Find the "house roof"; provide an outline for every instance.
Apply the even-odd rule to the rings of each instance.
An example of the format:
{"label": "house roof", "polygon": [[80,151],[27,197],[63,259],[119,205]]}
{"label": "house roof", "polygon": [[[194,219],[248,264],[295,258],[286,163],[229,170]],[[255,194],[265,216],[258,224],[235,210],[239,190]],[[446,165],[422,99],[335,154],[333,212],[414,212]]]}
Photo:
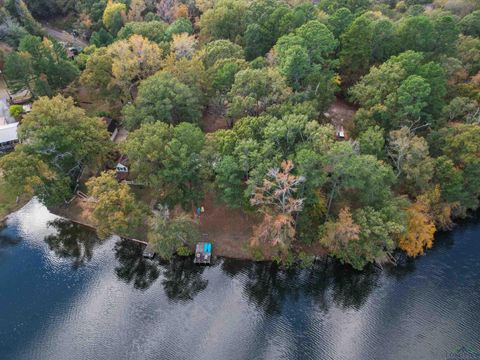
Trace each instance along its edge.
{"label": "house roof", "polygon": [[17,131],[18,123],[12,123],[14,124],[9,124],[4,126],[0,126],[0,143],[4,143],[6,142],[18,140]]}

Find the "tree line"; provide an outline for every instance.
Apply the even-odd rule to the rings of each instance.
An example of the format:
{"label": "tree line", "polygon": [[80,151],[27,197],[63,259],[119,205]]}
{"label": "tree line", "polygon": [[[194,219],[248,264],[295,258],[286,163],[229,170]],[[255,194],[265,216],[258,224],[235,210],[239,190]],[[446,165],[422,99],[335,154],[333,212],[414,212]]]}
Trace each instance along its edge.
{"label": "tree line", "polygon": [[[149,238],[166,258],[177,251],[183,252],[200,236],[194,220],[186,216],[168,217],[165,211],[155,211],[155,216],[126,183],[118,183],[112,171],[100,172],[116,150],[128,156],[132,178],[157,196],[164,210],[180,205],[187,210],[199,205],[207,192],[214,192],[219,201],[247,212],[258,212],[262,220],[256,228],[250,245],[269,244],[284,261],[301,245],[321,244],[331,255],[359,270],[369,263],[388,262],[397,247],[416,257],[432,246],[435,232],[452,228],[454,220],[479,208],[480,186],[480,10],[477,3],[464,0],[454,6],[438,1],[428,6],[422,1],[321,0],[318,4],[272,0],[198,0],[194,2],[132,0],[123,2],[83,0],[72,6],[68,1],[50,1],[58,14],[77,13],[79,28],[92,44],[73,60],[68,60],[61,46],[28,29],[5,60],[5,73],[10,83],[29,88],[38,98],[30,114],[24,116],[20,130],[21,145],[12,153],[0,159],[0,166],[6,180],[14,184],[17,191],[35,194],[47,205],[56,205],[70,198],[80,169],[88,168],[93,176],[86,184],[90,194],[97,199],[95,213],[102,237],[116,232],[128,236],[147,226]],[[120,119],[130,135],[115,150],[102,123],[60,94],[71,83],[87,88],[96,97],[110,104],[111,115]],[[325,113],[338,95],[359,107],[351,124],[345,124],[350,140],[344,142],[336,138],[336,130]],[[208,113],[225,120],[225,127],[206,134]],[[47,17],[38,1],[25,1],[36,17]]]}

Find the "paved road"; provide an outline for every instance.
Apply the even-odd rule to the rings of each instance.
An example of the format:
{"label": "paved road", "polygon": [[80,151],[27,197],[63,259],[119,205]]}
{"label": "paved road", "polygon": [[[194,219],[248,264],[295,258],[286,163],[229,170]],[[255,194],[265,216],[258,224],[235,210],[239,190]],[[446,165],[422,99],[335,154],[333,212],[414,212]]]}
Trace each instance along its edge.
{"label": "paved road", "polygon": [[49,35],[61,42],[71,43],[74,46],[85,48],[88,45],[86,41],[82,40],[83,39],[76,38],[71,34],[63,30],[52,27],[48,24],[44,22],[43,26]]}

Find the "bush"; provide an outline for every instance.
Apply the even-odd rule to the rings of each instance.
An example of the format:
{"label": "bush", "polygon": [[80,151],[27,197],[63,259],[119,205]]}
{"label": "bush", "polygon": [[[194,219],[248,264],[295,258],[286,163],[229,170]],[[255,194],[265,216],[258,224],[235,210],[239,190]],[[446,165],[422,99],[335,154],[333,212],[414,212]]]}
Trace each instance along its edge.
{"label": "bush", "polygon": [[264,260],[264,255],[260,247],[256,246],[251,246],[250,249],[251,255],[254,261],[260,261]]}
{"label": "bush", "polygon": [[14,117],[17,121],[18,120],[23,112],[23,107],[20,105],[12,105],[11,107],[10,105],[9,111],[10,115]]}
{"label": "bush", "polygon": [[300,266],[304,268],[307,268],[312,266],[314,261],[314,256],[308,254],[303,251],[300,251],[298,255],[298,259],[300,262]]}
{"label": "bush", "polygon": [[181,246],[177,248],[177,254],[180,256],[185,256],[183,257],[190,256],[194,253],[190,247],[186,246]]}

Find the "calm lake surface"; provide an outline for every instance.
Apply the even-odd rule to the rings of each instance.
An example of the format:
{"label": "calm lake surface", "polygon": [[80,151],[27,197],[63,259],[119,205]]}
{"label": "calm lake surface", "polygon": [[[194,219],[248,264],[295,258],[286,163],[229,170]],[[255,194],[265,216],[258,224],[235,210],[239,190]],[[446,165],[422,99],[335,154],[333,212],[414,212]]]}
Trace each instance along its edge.
{"label": "calm lake surface", "polygon": [[452,233],[438,235],[433,249],[415,261],[404,261],[396,268],[372,268],[363,272],[356,272],[333,262],[317,264],[311,269],[282,272],[273,265],[218,259],[212,267],[194,267],[189,260],[162,264],[141,258],[142,246],[114,237],[100,243],[93,233],[54,216],[33,200],[9,219],[7,226],[0,231],[0,359],[69,359],[387,359],[456,359],[453,355],[463,352],[476,353],[480,359],[480,296],[480,225],[479,220],[457,226]]}

